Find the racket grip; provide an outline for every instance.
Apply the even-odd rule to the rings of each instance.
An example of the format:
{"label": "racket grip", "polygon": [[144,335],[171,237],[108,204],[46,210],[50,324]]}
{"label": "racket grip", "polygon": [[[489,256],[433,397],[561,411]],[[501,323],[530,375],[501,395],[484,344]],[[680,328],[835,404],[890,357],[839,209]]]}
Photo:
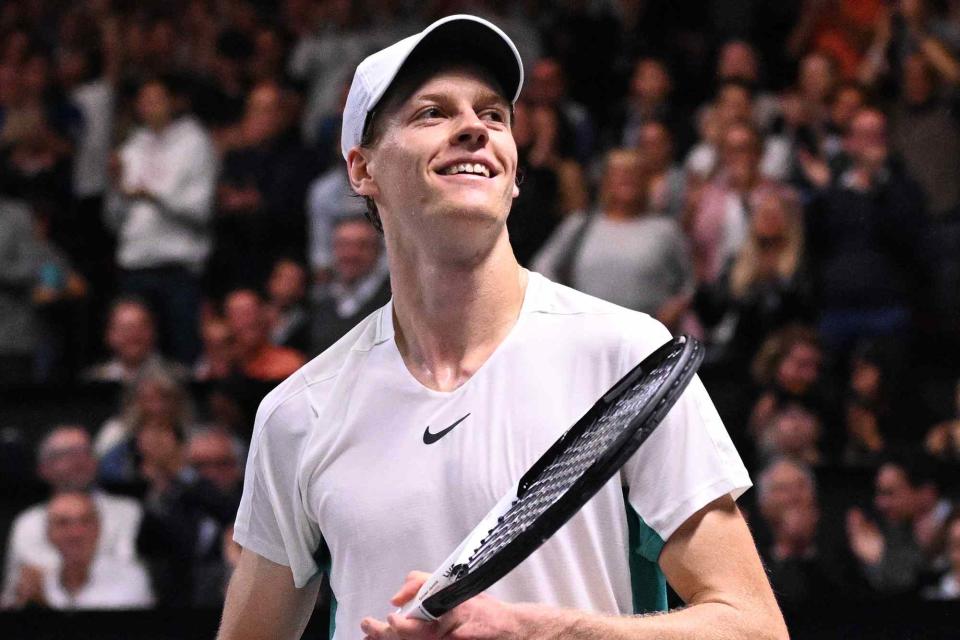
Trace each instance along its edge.
{"label": "racket grip", "polygon": [[418,593],[413,599],[397,610],[397,613],[405,617],[413,618],[428,621],[434,621],[438,619],[428,613],[422,606],[423,601]]}

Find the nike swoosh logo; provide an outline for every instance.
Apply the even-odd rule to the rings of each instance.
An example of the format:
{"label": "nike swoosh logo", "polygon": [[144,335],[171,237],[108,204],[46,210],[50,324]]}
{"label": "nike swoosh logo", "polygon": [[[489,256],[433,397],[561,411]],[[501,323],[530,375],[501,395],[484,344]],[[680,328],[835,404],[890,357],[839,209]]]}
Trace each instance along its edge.
{"label": "nike swoosh logo", "polygon": [[429,445],[435,443],[451,431],[464,420],[472,414],[469,413],[459,419],[448,427],[436,433],[431,433],[429,425],[425,430],[423,436],[423,440],[424,444]]}

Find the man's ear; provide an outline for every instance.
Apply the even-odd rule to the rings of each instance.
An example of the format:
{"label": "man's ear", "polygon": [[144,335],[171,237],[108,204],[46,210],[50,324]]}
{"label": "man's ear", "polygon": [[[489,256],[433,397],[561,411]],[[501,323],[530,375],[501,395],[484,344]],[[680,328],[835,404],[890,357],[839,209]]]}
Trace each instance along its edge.
{"label": "man's ear", "polygon": [[367,152],[359,147],[354,147],[348,152],[347,159],[347,169],[349,181],[354,192],[361,196],[374,197],[378,194],[378,189],[374,178],[369,172],[369,160],[367,157]]}

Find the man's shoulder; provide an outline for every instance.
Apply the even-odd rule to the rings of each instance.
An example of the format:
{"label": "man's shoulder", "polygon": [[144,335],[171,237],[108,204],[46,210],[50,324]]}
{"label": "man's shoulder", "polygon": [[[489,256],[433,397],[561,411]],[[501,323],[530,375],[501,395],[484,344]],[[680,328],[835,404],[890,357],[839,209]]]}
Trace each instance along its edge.
{"label": "man's shoulder", "polygon": [[340,377],[349,373],[375,345],[387,340],[381,326],[381,315],[386,311],[385,307],[375,311],[360,322],[338,341],[298,369],[265,396],[258,409],[255,430],[265,423],[294,424],[303,424],[302,416],[311,414],[318,415],[330,392]]}

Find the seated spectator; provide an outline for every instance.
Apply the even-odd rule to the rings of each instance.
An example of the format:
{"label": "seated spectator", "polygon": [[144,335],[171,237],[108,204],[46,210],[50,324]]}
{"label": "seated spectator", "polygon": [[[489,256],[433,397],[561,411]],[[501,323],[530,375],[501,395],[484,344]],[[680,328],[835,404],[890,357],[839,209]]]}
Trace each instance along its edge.
{"label": "seated spectator", "polygon": [[827,393],[822,374],[823,351],[816,333],[805,327],[796,325],[787,327],[770,336],[762,345],[752,365],[752,374],[761,391],[750,416],[749,429],[755,436],[762,432],[763,428],[778,411],[792,401],[808,408],[820,419],[821,423],[832,424],[834,416],[832,400]]}
{"label": "seated spectator", "polygon": [[822,461],[822,456],[818,446],[821,435],[821,426],[816,415],[797,403],[790,403],[777,410],[765,425],[760,425],[757,437],[757,447],[762,459],[768,459],[777,457],[795,461],[810,465],[816,465]]}
{"label": "seated spectator", "polygon": [[944,525],[945,551],[949,563],[948,569],[940,578],[936,584],[924,590],[923,595],[926,599],[935,600],[960,600],[960,511],[955,511]]}
{"label": "seated spectator", "polygon": [[956,413],[954,418],[945,421],[936,425],[929,430],[925,439],[925,448],[928,453],[942,460],[955,462],[960,460],[960,380],[958,380],[955,392],[955,401]]}
{"label": "seated spectator", "polygon": [[758,192],[786,192],[784,186],[763,176],[760,163],[763,141],[760,132],[745,120],[729,125],[722,133],[719,146],[719,161],[717,174],[704,186],[696,207],[685,222],[693,242],[693,256],[698,282],[710,284],[716,282],[731,259],[736,255],[749,233],[750,203]]}
{"label": "seated spectator", "polygon": [[873,521],[859,508],[850,509],[847,514],[847,530],[849,547],[857,558],[867,582],[876,593],[886,595],[908,593],[917,589],[925,572],[929,570],[932,551],[950,511],[950,503],[941,497],[938,485],[926,461],[920,458],[900,456],[889,458],[876,473],[874,506],[879,517],[879,523]]}
{"label": "seated spectator", "polygon": [[183,97],[170,79],[157,77],[142,83],[137,94],[137,112],[143,126],[136,129],[121,147],[111,165],[112,184],[104,214],[118,236],[117,261],[120,270],[120,287],[123,292],[138,295],[149,301],[156,314],[161,346],[175,359],[184,363],[193,362],[199,348],[197,320],[200,302],[200,275],[210,249],[209,223],[213,202],[217,163],[211,139],[198,121],[183,111]]}
{"label": "seated spectator", "polygon": [[[823,133],[819,140],[818,153],[829,164],[834,162],[843,153],[843,141],[847,134],[849,126],[854,116],[867,104],[867,97],[866,90],[861,86],[852,82],[846,82],[840,84],[834,93],[830,103],[828,120],[825,125]],[[804,152],[813,153],[813,149],[807,148]]]}
{"label": "seated spectator", "polygon": [[25,384],[31,381],[37,344],[39,339],[34,314],[32,296],[38,272],[37,254],[35,250],[30,210],[21,203],[9,200],[0,200],[0,387]]}
{"label": "seated spectator", "polygon": [[187,444],[187,462],[197,473],[201,479],[207,482],[225,497],[235,499],[239,505],[240,492],[243,478],[243,462],[239,443],[222,431],[209,429],[195,431],[190,437]]}
{"label": "seated spectator", "polygon": [[757,347],[769,335],[789,324],[813,319],[813,307],[808,278],[803,261],[804,238],[801,213],[798,201],[788,193],[774,190],[757,190],[750,200],[749,232],[744,242],[713,285],[704,284],[699,287],[695,300],[697,316],[708,331],[709,365],[721,369],[723,375],[741,379],[746,372]]}
{"label": "seated spectator", "polygon": [[522,169],[523,178],[519,196],[515,198],[507,222],[510,241],[519,262],[526,266],[553,231],[570,212],[583,210],[587,205],[587,191],[580,165],[572,158],[566,144],[567,135],[560,127],[562,123],[554,107],[532,105],[520,100],[516,105],[513,131],[518,150],[518,167]]}
{"label": "seated spectator", "polygon": [[88,493],[76,490],[69,490],[54,496],[45,508],[46,538],[57,554],[57,562],[52,566],[43,567],[26,564],[20,567],[11,606],[18,608],[30,605],[36,605],[65,610],[114,609],[138,609],[152,607],[154,600],[148,575],[139,562],[119,556],[104,554],[100,543],[102,520],[95,501]]}
{"label": "seated spectator", "polygon": [[[39,448],[37,473],[54,494],[66,492],[89,491],[98,516],[97,555],[131,562],[136,560],[135,542],[142,515],[141,507],[135,500],[110,495],[95,488],[94,481],[97,463],[92,450],[90,437],[82,427],[65,425],[54,428],[42,441]],[[45,534],[48,504],[44,503],[31,507],[17,516],[12,525],[7,545],[4,575],[3,599],[9,602],[14,590],[15,582],[24,566],[43,571],[53,570],[59,561],[58,551]]]}
{"label": "seated spectator", "polygon": [[317,293],[312,315],[313,353],[320,353],[338,340],[362,319],[382,306],[390,299],[390,288],[389,275],[383,259],[383,243],[374,227],[364,218],[355,216],[338,219],[333,230],[334,276],[330,282],[321,286]]}
{"label": "seated spectator", "polygon": [[193,368],[193,379],[199,382],[207,382],[223,380],[229,377],[234,367],[234,352],[233,337],[227,324],[222,318],[211,316],[202,320],[201,334],[203,346],[201,353]]}
{"label": "seated spectator", "polygon": [[267,313],[270,325],[270,339],[273,344],[294,349],[303,353],[310,353],[310,324],[306,301],[308,274],[303,265],[293,259],[283,258],[275,263],[270,277],[267,283]]}
{"label": "seated spectator", "polygon": [[769,571],[772,585],[782,606],[789,609],[832,597],[838,589],[850,596],[849,586],[853,584],[849,560],[831,538],[831,531],[824,521],[813,475],[809,467],[801,462],[775,458],[760,474],[758,480],[758,500],[763,534],[757,542]]}
{"label": "seated spectator", "polygon": [[238,289],[228,294],[224,303],[225,319],[232,336],[235,350],[235,366],[242,375],[250,379],[261,381],[278,381],[287,377],[306,362],[302,353],[291,348],[274,345],[270,341],[270,329],[266,305],[258,293],[249,289]]}
{"label": "seated spectator", "polygon": [[[721,157],[724,132],[737,123],[748,123],[755,127],[753,119],[754,109],[753,87],[739,80],[726,80],[719,86],[713,103],[703,110],[700,117],[703,133],[701,141],[691,149],[685,159],[684,166],[688,173],[700,179],[710,179],[721,169]],[[787,177],[791,166],[789,141],[778,135],[764,135],[756,128],[759,142],[758,171],[764,177],[775,180],[782,180]]]}
{"label": "seated spectator", "polygon": [[654,315],[669,327],[676,327],[684,313],[692,295],[694,285],[692,267],[685,239],[676,221],[668,217],[655,215],[646,209],[646,194],[638,152],[617,149],[608,154],[597,210],[590,215],[578,214],[569,217],[544,247],[534,262],[534,268],[550,278],[589,294],[628,308]]}
{"label": "seated spectator", "polygon": [[81,376],[83,380],[90,382],[120,383],[127,387],[133,384],[149,371],[159,369],[167,371],[179,378],[185,377],[186,371],[182,365],[166,360],[157,350],[156,331],[153,315],[144,301],[133,297],[122,297],[114,302],[110,311],[104,340],[111,356],[108,360],[85,370]]}
{"label": "seated spectator", "polygon": [[743,40],[730,40],[722,45],[717,57],[716,79],[719,84],[729,81],[739,81],[755,89],[756,93],[753,101],[754,105],[752,119],[762,131],[768,131],[779,112],[778,98],[775,94],[759,90],[763,85],[760,69],[760,63],[757,53],[752,44]]}
{"label": "seated spectator", "polygon": [[680,221],[686,199],[686,177],[682,167],[675,162],[673,142],[669,129],[662,122],[650,121],[640,128],[637,150],[640,155],[641,171],[648,183],[648,208],[653,213],[666,215]]}
{"label": "seated spectator", "polygon": [[138,382],[126,399],[121,414],[105,422],[96,437],[95,449],[100,456],[99,477],[104,484],[122,484],[134,483],[139,479],[136,440],[142,430],[148,428],[170,429],[184,437],[193,427],[193,413],[189,396],[185,388],[174,378],[160,369],[148,373]]}
{"label": "seated spectator", "polygon": [[533,105],[546,107],[554,111],[563,122],[560,129],[569,132],[568,138],[573,147],[571,155],[580,163],[587,163],[592,155],[596,141],[595,125],[586,107],[569,97],[563,66],[555,58],[543,58],[534,62],[524,94]]}
{"label": "seated spectator", "polygon": [[828,347],[843,355],[861,338],[885,337],[907,339],[912,326],[912,306],[923,266],[917,253],[920,229],[924,221],[923,195],[918,185],[891,159],[886,135],[886,116],[875,108],[863,108],[852,119],[845,143],[845,160],[835,177],[828,171],[807,172],[819,188],[807,210],[806,223],[807,245],[815,291],[821,311],[819,331]]}

